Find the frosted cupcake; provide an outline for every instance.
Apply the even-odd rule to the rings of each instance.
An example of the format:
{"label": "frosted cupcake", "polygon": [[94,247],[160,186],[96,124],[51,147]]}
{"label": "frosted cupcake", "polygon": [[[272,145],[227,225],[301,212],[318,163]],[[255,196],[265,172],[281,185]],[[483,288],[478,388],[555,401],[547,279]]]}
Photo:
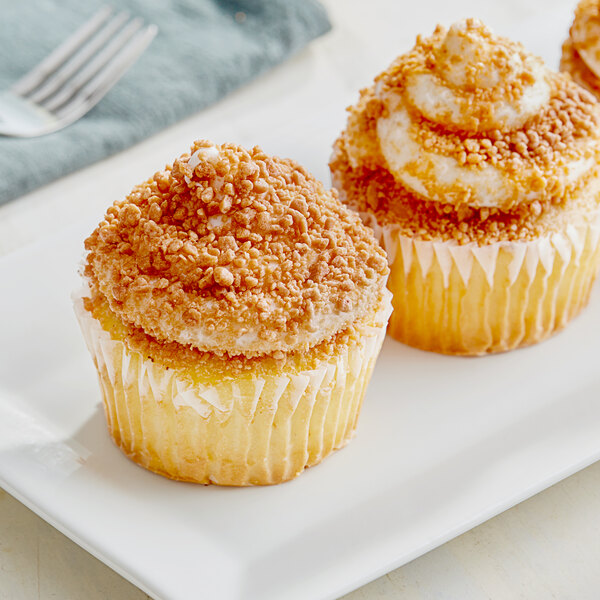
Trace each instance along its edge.
{"label": "frosted cupcake", "polygon": [[389,271],[385,256],[369,229],[330,192],[293,161],[269,157],[257,148],[248,151],[230,144],[215,146],[201,140],[186,154],[108,209],[104,220],[86,241],[85,291],[75,299],[76,313],[99,375],[109,430],[117,445],[138,464],[170,478],[207,484],[236,485],[272,484],[291,479],[349,441],[355,430],[363,396],[382,342],[391,307],[385,283]]}
{"label": "frosted cupcake", "polygon": [[582,0],[577,6],[573,23],[570,29],[569,36],[563,45],[560,70],[571,74],[574,81],[592,93],[600,99],[600,0]]}
{"label": "frosted cupcake", "polygon": [[359,212],[374,231],[388,254],[391,270],[388,286],[394,294],[389,333],[398,340],[422,349],[451,354],[473,355],[504,351],[541,341],[565,325],[586,304],[599,264],[599,142],[598,107],[594,98],[564,75],[549,71],[539,59],[526,52],[521,45],[494,35],[480,21],[468,20],[446,29],[439,26],[430,38],[418,38],[415,46],[375,79],[374,86],[361,91],[358,104],[350,108],[347,128],[336,142],[330,164],[334,185],[339,189],[342,200]]}

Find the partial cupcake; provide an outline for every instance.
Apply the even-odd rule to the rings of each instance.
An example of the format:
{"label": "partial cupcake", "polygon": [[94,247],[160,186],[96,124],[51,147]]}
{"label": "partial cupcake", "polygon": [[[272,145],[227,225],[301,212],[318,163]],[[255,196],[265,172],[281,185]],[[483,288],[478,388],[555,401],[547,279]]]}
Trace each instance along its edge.
{"label": "partial cupcake", "polygon": [[201,140],[171,166],[135,188],[125,200],[115,202],[85,244],[84,291],[75,298],[76,313],[98,372],[110,434],[118,445],[132,460],[155,472],[178,480],[236,486],[272,484],[289,480],[349,441],[355,430],[363,396],[384,337],[391,306],[385,284],[389,272],[385,255],[366,226],[305,170],[292,161],[269,157],[259,147],[249,150],[230,144],[219,146]]}
{"label": "partial cupcake", "polygon": [[372,227],[389,257],[391,272],[388,285],[393,293],[393,310],[389,331],[397,340],[422,349],[450,354],[473,355],[504,351],[539,342],[561,328],[585,306],[600,263],[599,157],[600,151],[599,107],[593,97],[562,74],[554,73],[519,44],[495,35],[478,20],[470,19],[445,28],[439,26],[429,38],[418,37],[416,45],[376,78],[373,86],[361,91],[358,104],[349,108],[348,126],[336,142],[330,164],[333,181],[342,199]]}
{"label": "partial cupcake", "polygon": [[574,20],[569,32],[569,36],[563,45],[560,70],[571,74],[573,80],[600,99],[600,0],[582,0],[576,8]]}

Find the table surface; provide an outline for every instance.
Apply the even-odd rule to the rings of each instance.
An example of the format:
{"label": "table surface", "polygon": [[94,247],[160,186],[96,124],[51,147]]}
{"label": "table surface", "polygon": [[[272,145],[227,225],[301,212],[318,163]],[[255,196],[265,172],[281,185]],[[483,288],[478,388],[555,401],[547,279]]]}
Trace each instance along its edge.
{"label": "table surface", "polygon": [[[101,216],[109,200],[124,196],[134,184],[181,153],[193,139],[211,131],[246,144],[248,115],[267,112],[274,96],[293,113],[305,97],[313,97],[320,85],[329,84],[347,91],[348,102],[397,54],[411,45],[417,32],[429,33],[437,22],[448,23],[465,16],[478,16],[501,33],[520,23],[535,23],[537,14],[564,14],[566,32],[574,4],[573,0],[452,0],[425,0],[412,4],[390,0],[325,0],[334,25],[334,31],[285,64],[211,108],[118,155],[58,181],[0,208],[0,256],[91,214]],[[343,597],[347,600],[364,600],[400,598],[432,600],[505,598],[596,600],[600,595],[600,463],[595,464],[528,500],[408,564]],[[137,600],[149,597],[61,534],[13,498],[0,490],[0,600],[29,600],[35,598]],[[531,38],[521,40],[537,51],[544,28],[531,27]],[[328,148],[316,149],[322,169],[315,174],[326,180]],[[546,57],[556,64],[562,39],[557,39],[555,55]]]}

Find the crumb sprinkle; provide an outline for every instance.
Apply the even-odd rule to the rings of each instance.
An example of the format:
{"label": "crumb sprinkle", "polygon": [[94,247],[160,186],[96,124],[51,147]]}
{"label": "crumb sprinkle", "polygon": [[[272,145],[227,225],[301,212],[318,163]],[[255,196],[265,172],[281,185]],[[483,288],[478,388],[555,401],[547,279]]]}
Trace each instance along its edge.
{"label": "crumb sprinkle", "polygon": [[[552,228],[552,219],[559,220],[561,209],[579,204],[585,210],[595,210],[587,190],[599,174],[600,144],[598,105],[592,95],[574,83],[568,75],[544,70],[549,92],[548,99],[541,109],[517,127],[491,127],[490,103],[507,98],[510,102],[518,101],[532,81],[528,69],[513,66],[533,64],[520,44],[495,36],[478,21],[468,19],[459,31],[472,44],[466,54],[474,63],[462,63],[452,76],[444,75],[440,65],[448,67],[448,52],[444,45],[448,30],[439,25],[430,37],[419,36],[413,49],[395,60],[390,67],[377,76],[372,86],[361,90],[357,104],[348,108],[348,125],[335,143],[330,165],[334,184],[341,192],[343,201],[357,210],[375,213],[380,223],[399,223],[407,234],[426,239],[455,239],[460,243],[487,243],[498,240],[529,240]],[[410,117],[409,135],[426,153],[417,156],[405,165],[406,173],[424,183],[425,196],[409,188],[392,173],[382,152],[378,135],[378,120],[386,118],[400,104]],[[406,89],[415,73],[427,73],[440,80],[470,107],[459,126],[449,119],[431,119],[409,100]],[[512,184],[507,189],[512,195],[493,207],[481,206],[468,184],[451,186],[437,181],[429,155],[449,157],[471,177],[485,176],[483,169],[491,166]],[[575,176],[566,176],[573,165],[588,165]]]}
{"label": "crumb sprinkle", "polygon": [[[182,156],[108,209],[104,220],[84,243],[88,253],[85,274],[94,281],[116,315],[158,339],[190,344],[215,353],[255,355],[308,347],[308,340],[320,341],[319,320],[337,314],[336,331],[324,327],[322,333],[326,338],[368,310],[377,291],[382,288],[388,271],[385,256],[368,229],[308,172],[291,160],[268,157],[258,146],[248,151],[232,144],[216,146],[203,139],[194,143],[190,153]],[[202,333],[190,339],[190,330]]]}

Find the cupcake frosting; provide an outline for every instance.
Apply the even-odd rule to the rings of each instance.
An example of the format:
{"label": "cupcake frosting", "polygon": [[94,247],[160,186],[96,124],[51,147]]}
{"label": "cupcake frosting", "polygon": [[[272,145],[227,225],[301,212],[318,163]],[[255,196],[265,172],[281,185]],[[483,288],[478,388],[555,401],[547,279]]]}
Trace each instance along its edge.
{"label": "cupcake frosting", "polygon": [[[428,44],[423,43],[414,57],[415,62],[407,70],[404,83],[404,93],[407,101],[428,120],[448,127],[475,132],[497,129],[503,130],[520,128],[529,119],[541,110],[551,97],[547,70],[540,59],[528,53],[512,41],[494,36],[489,29],[475,19],[454,24],[445,32],[439,31]],[[389,92],[394,93],[394,82]]]}
{"label": "cupcake frosting", "polygon": [[259,147],[248,151],[231,144],[219,146],[201,140],[171,166],[136,188],[124,201],[116,202],[86,242],[87,256],[85,273],[96,292],[103,295],[116,315],[159,341],[174,342],[217,354],[253,356],[301,351],[328,339],[368,313],[379,300],[388,272],[386,258],[368,229],[316,180],[293,161],[268,157]]}
{"label": "cupcake frosting", "polygon": [[593,98],[563,76],[549,71],[540,59],[526,52],[521,45],[495,35],[479,21],[470,18],[447,29],[438,27],[430,38],[418,38],[414,49],[400,57],[376,79],[374,87],[368,93],[380,107],[371,132],[360,131],[360,125],[349,120],[349,139],[353,129],[362,135],[348,140],[347,150],[351,164],[377,163],[389,171],[396,181],[413,193],[429,201],[479,208],[483,207],[508,210],[520,204],[563,200],[565,195],[581,188],[597,159],[599,151],[597,110]]}

